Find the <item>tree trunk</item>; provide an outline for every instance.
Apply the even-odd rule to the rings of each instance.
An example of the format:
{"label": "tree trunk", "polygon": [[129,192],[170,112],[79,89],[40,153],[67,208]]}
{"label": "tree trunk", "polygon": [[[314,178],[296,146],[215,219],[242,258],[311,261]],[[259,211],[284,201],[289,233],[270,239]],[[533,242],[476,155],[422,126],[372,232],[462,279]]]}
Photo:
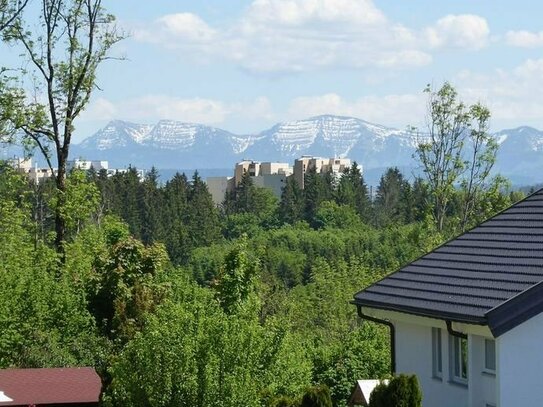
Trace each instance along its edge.
{"label": "tree trunk", "polygon": [[66,204],[66,158],[62,152],[58,157],[58,172],[56,178],[56,186],[57,204],[55,210],[55,230],[56,234],[55,241],[55,245],[57,252],[60,256],[61,263],[65,263],[65,248],[66,226],[66,221],[64,213],[64,209]]}

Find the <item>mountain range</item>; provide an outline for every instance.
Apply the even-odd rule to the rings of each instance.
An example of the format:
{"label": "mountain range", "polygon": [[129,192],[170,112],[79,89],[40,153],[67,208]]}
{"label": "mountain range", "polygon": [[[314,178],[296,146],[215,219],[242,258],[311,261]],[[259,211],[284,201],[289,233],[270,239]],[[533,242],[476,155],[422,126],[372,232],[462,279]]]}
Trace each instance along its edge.
{"label": "mountain range", "polygon": [[[364,171],[375,172],[390,166],[397,166],[408,170],[416,167],[413,156],[417,142],[416,136],[409,132],[350,117],[324,115],[302,120],[279,123],[269,129],[256,134],[240,135],[206,125],[163,120],[154,125],[138,124],[119,120],[113,121],[93,135],[73,146],[72,157],[108,160],[111,167],[123,167],[129,164],[141,168],[156,167],[160,169],[207,169],[232,168],[235,162],[245,159],[264,161],[275,161],[292,163],[294,159],[303,155],[330,157],[348,157],[363,165]],[[500,131],[494,134],[500,146],[495,171],[508,177],[517,185],[543,182],[543,132],[533,128],[524,126],[518,128]]]}

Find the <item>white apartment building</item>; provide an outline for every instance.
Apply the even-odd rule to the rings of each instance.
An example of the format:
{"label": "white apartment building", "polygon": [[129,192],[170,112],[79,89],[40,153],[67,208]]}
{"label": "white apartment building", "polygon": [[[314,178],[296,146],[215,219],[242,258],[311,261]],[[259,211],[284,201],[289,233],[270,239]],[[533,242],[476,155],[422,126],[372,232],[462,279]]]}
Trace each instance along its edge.
{"label": "white apartment building", "polygon": [[322,174],[330,172],[336,177],[340,177],[345,170],[351,166],[351,160],[347,158],[325,158],[309,156],[303,156],[300,158],[295,160],[293,173],[296,181],[301,188],[304,189],[304,179],[306,172],[315,167],[317,173]]}

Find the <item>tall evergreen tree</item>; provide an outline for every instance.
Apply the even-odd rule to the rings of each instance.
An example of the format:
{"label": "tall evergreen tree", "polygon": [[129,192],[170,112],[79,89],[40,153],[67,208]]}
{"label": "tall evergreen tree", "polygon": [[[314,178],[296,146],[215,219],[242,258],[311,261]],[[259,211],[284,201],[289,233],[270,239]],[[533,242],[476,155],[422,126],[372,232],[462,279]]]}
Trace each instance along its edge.
{"label": "tall evergreen tree", "polygon": [[196,171],[193,176],[189,191],[189,201],[187,219],[188,232],[191,239],[192,247],[207,246],[219,240],[220,238],[220,226],[217,208],[213,202],[212,198],[205,183]]}
{"label": "tall evergreen tree", "polygon": [[304,215],[304,205],[305,205],[303,192],[296,181],[293,176],[287,178],[285,185],[282,191],[281,199],[279,209],[279,217],[281,222],[285,223],[292,224],[303,219]]}
{"label": "tall evergreen tree", "polygon": [[165,244],[171,260],[175,264],[179,264],[183,262],[188,258],[190,245],[187,225],[188,207],[188,197],[190,186],[185,174],[176,173],[173,178],[166,183],[163,189],[164,203],[162,217],[165,230]]}
{"label": "tall evergreen tree", "polygon": [[374,205],[377,224],[384,225],[399,222],[404,223],[409,220],[408,209],[405,205],[410,204],[404,200],[404,196],[410,194],[410,185],[398,168],[389,168],[382,176],[376,194]]}
{"label": "tall evergreen tree", "polygon": [[139,184],[138,193],[138,204],[140,212],[141,226],[141,239],[146,244],[150,244],[154,242],[164,240],[164,230],[161,213],[163,210],[163,205],[162,194],[159,188],[159,177],[158,170],[153,166],[150,171],[146,174],[144,181]]}
{"label": "tall evergreen tree", "polygon": [[369,222],[371,218],[371,203],[367,186],[362,175],[360,168],[355,161],[352,166],[346,170],[339,181],[336,193],[336,200],[339,205],[349,205],[355,209],[364,222]]}
{"label": "tall evergreen tree", "polygon": [[331,199],[333,193],[332,188],[333,186],[331,174],[318,174],[315,167],[311,167],[305,174],[304,179],[304,190],[305,206],[304,215],[306,220],[311,223],[313,222],[317,213],[319,206],[323,201]]}

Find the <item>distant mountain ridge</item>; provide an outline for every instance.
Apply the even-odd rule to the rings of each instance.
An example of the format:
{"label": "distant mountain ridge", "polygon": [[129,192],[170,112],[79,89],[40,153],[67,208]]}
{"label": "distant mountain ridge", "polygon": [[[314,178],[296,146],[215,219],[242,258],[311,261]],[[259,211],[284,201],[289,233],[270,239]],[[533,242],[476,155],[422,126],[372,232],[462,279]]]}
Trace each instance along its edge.
{"label": "distant mountain ridge", "polygon": [[[256,134],[238,135],[221,129],[200,124],[163,120],[154,125],[146,125],[117,120],[113,121],[93,135],[72,148],[72,157],[109,160],[112,166],[125,166],[129,164],[143,168],[154,166],[158,168],[231,168],[235,162],[245,159],[290,162],[302,155],[348,157],[361,163],[368,171],[395,165],[410,169],[415,166],[413,155],[417,143],[416,136],[406,131],[393,128],[351,117],[323,115],[307,119],[278,123],[269,129]],[[516,183],[543,182],[543,132],[526,126],[513,129],[503,130],[494,134],[500,145],[496,170],[512,179]]]}

